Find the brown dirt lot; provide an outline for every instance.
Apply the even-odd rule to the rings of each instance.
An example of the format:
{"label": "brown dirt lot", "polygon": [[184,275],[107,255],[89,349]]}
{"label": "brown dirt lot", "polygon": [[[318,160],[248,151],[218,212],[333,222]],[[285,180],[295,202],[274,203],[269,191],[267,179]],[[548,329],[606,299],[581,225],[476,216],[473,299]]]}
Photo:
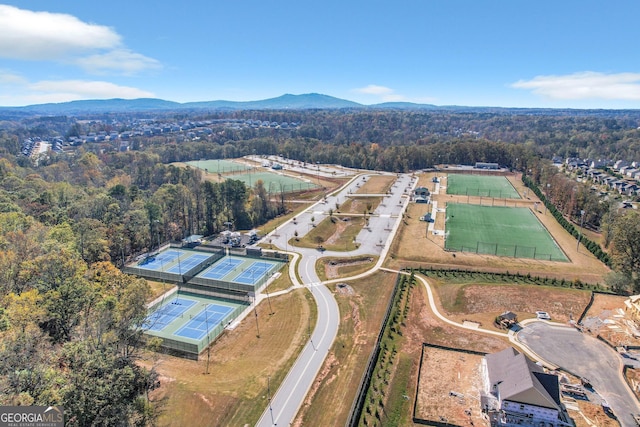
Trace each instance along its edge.
{"label": "brown dirt lot", "polygon": [[358,193],[365,194],[383,194],[387,192],[391,187],[391,186],[396,179],[396,177],[391,175],[373,175],[362,185],[358,191]]}
{"label": "brown dirt lot", "polygon": [[416,410],[416,417],[428,421],[445,422],[459,426],[486,426],[490,424],[482,418],[479,403],[482,382],[481,363],[483,356],[425,346],[423,350],[423,364],[420,373],[420,387],[418,391]]}
{"label": "brown dirt lot", "polygon": [[[490,256],[458,252],[447,252],[443,249],[444,241],[442,236],[426,235],[427,224],[418,218],[431,209],[431,205],[411,204],[408,209],[405,221],[393,243],[390,254],[391,260],[386,263],[389,268],[400,268],[412,266],[428,265],[445,268],[464,268],[478,271],[497,272],[511,271],[554,278],[572,280],[578,279],[587,283],[603,283],[603,276],[610,270],[582,246],[576,251],[577,241],[560,226],[550,214],[539,207],[535,214],[550,233],[568,257],[571,262],[558,262]],[[438,194],[431,197],[438,203],[438,208],[444,208],[449,201],[467,204],[467,196],[452,196],[444,194]],[[420,174],[419,184],[433,190],[434,186],[431,180],[435,173]],[[527,198],[517,202],[518,206],[530,206],[533,210],[533,203],[540,200],[529,190]],[[519,177],[507,177],[521,195],[525,192]],[[435,229],[444,229],[444,213],[437,213],[435,220]],[[509,199],[508,205],[515,202]],[[475,201],[472,196],[470,202]]]}
{"label": "brown dirt lot", "polygon": [[471,283],[461,284],[447,283],[429,278],[430,282],[438,294],[444,315],[454,321],[461,322],[468,320],[480,323],[483,328],[491,329],[496,316],[506,311],[511,311],[517,314],[519,320],[537,317],[534,312],[540,310],[548,312],[554,322],[566,323],[572,318],[576,321],[588,304],[590,297],[589,291],[521,284],[491,284]]}

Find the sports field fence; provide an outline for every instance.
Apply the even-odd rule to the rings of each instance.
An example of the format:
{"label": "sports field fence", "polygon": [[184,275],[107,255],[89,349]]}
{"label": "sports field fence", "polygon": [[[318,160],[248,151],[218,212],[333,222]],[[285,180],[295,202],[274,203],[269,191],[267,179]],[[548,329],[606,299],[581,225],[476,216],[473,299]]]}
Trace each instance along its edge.
{"label": "sports field fence", "polygon": [[507,245],[503,244],[477,241],[475,246],[454,246],[447,243],[446,248],[447,251],[468,252],[479,254],[500,256],[518,258],[526,258],[539,260],[558,261],[565,261],[565,259],[546,253],[539,252],[537,247],[533,246],[519,245]]}

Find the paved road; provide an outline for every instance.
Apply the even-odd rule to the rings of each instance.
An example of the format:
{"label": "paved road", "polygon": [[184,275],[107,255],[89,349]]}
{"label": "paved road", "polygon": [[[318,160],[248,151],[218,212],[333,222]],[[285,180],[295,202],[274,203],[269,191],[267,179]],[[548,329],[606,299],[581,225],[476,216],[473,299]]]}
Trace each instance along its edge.
{"label": "paved road", "polygon": [[[371,217],[369,223],[369,229],[363,229],[356,238],[360,245],[357,250],[349,252],[318,251],[314,249],[302,248],[294,248],[302,256],[297,270],[303,283],[311,292],[317,304],[317,323],[310,340],[304,348],[278,390],[272,397],[270,405],[266,408],[256,426],[261,427],[276,425],[287,426],[293,421],[328,353],[336,336],[339,325],[340,316],[337,304],[328,288],[321,283],[315,272],[315,265],[318,258],[326,256],[344,256],[349,257],[361,254],[371,254],[381,256],[374,270],[378,269],[382,263],[408,203],[407,194],[415,184],[416,180],[409,175],[400,175],[392,189],[392,194],[387,196]],[[311,216],[316,224],[329,214],[329,209],[335,210],[335,204],[344,202],[350,193],[355,193],[358,189],[370,176],[356,177],[335,195],[327,196],[326,202],[317,203],[296,217],[296,221],[290,220],[265,238],[284,250],[292,249],[288,243],[296,231],[301,238],[311,229]]]}
{"label": "paved road", "polygon": [[568,327],[552,326],[541,321],[526,325],[517,335],[517,339],[541,357],[575,374],[589,379],[595,389],[608,403],[617,417],[622,427],[635,427],[636,425],[630,414],[635,413],[640,413],[640,405],[629,389],[621,375],[622,361],[621,356],[605,344],[593,337],[582,333],[573,328]]}

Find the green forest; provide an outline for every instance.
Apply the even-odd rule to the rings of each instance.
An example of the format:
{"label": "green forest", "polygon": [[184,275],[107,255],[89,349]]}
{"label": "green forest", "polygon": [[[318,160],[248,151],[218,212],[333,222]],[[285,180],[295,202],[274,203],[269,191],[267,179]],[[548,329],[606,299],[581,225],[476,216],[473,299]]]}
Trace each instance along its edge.
{"label": "green forest", "polygon": [[[173,166],[171,162],[277,154],[300,161],[339,164],[349,167],[398,172],[416,171],[444,164],[473,164],[477,162],[494,162],[524,174],[526,179],[569,224],[577,224],[584,210],[584,226],[603,233],[599,248],[609,253],[614,270],[608,283],[616,292],[640,291],[640,215],[634,210],[620,211],[617,198],[604,199],[588,185],[565,173],[551,163],[552,156],[640,160],[640,115],[637,111],[601,112],[494,112],[310,111],[250,111],[193,116],[193,120],[227,117],[300,122],[300,128],[284,131],[273,129],[222,129],[198,140],[180,140],[174,135],[132,138],[130,151],[122,152],[110,142],[86,144],[40,159],[37,165],[19,152],[24,138],[62,137],[95,131],[127,131],[126,116],[107,115],[79,120],[73,117],[36,117],[0,123],[0,405],[63,405],[70,425],[124,425],[150,425],[159,411],[148,401],[147,394],[157,386],[156,374],[136,364],[144,345],[141,336],[150,290],[145,281],[121,273],[119,269],[127,259],[192,234],[212,235],[222,230],[228,221],[241,230],[256,227],[286,211],[284,194],[270,194],[259,180],[252,188],[232,179],[217,183],[203,180],[200,170]],[[162,113],[161,120],[178,120],[176,114]]]}

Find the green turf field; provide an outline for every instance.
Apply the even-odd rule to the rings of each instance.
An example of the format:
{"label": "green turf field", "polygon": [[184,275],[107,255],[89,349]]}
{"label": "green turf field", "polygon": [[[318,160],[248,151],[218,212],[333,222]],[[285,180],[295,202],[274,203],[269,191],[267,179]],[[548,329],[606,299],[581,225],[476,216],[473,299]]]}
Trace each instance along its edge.
{"label": "green turf field", "polygon": [[453,174],[449,174],[447,178],[447,194],[475,196],[502,198],[521,198],[511,183],[503,176],[481,175]]}
{"label": "green turf field", "polygon": [[213,160],[200,160],[185,162],[190,166],[205,170],[210,173],[218,173],[222,174],[229,173],[245,171],[250,169],[250,167],[244,164],[235,162],[230,160],[215,159]]}
{"label": "green turf field", "polygon": [[535,216],[529,208],[495,207],[449,203],[446,210],[446,231],[445,248],[449,250],[521,258],[528,258],[558,261],[569,261],[546,229]]}
{"label": "green turf field", "polygon": [[267,191],[275,193],[286,192],[303,191],[309,189],[317,188],[317,185],[311,182],[284,175],[279,174],[266,171],[255,172],[230,175],[226,178],[243,181],[248,187],[253,187],[258,180],[262,180]]}

